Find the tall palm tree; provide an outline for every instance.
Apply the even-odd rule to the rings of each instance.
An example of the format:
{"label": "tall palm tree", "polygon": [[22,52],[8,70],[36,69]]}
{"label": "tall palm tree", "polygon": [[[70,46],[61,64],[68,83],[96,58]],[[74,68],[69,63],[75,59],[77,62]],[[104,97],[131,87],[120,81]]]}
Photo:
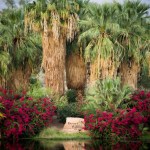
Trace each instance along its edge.
{"label": "tall palm tree", "polygon": [[[66,61],[66,75],[67,85],[69,89],[83,90],[85,86],[86,82],[86,66],[85,61],[83,55],[83,50],[84,48],[82,43],[80,43],[79,45],[78,40],[81,30],[80,32],[80,27],[79,30],[74,39],[71,43],[69,42],[67,42],[67,46]],[[78,2],[80,9],[78,12],[79,19],[84,19],[86,17],[87,7],[89,5],[89,1],[87,0],[78,0]]]}
{"label": "tall palm tree", "polygon": [[90,82],[94,81],[98,79],[104,79],[109,76],[111,77],[116,76],[117,69],[116,71],[117,65],[114,60],[119,58],[115,58],[114,44],[112,39],[113,39],[114,34],[116,34],[118,27],[118,25],[114,22],[113,17],[113,16],[115,12],[114,8],[110,5],[108,4],[101,5],[95,4],[90,4],[89,6],[89,10],[87,16],[84,20],[80,20],[79,22],[82,32],[79,38],[79,42],[83,42],[83,41],[88,44],[87,45],[85,49],[85,57],[87,62],[90,62],[90,75]]}
{"label": "tall palm tree", "polygon": [[1,87],[5,87],[6,82],[5,77],[8,72],[8,66],[10,62],[10,57],[9,53],[1,50],[1,46],[0,49],[0,85]]}
{"label": "tall palm tree", "polygon": [[29,29],[36,31],[41,32],[42,36],[43,57],[42,64],[43,69],[44,67],[45,73],[45,83],[46,87],[50,87],[56,93],[63,94],[64,92],[65,67],[66,45],[66,41],[71,41],[74,37],[76,33],[77,29],[77,24],[78,16],[76,12],[79,10],[79,6],[76,0],[60,0],[62,1],[56,0],[48,0],[50,1],[42,0],[38,0],[32,4],[29,4],[26,9],[26,15],[25,19],[26,25],[26,31]]}
{"label": "tall palm tree", "polygon": [[[24,15],[22,10],[12,9],[5,9],[0,16],[0,31],[1,39],[0,46],[1,50],[0,52],[0,56],[4,56],[2,60],[5,61],[0,63],[3,64],[3,68],[1,64],[1,70],[3,69],[1,76],[2,80],[5,81],[5,89],[6,88],[17,89],[22,88],[26,89],[28,87],[29,79],[33,70],[34,67],[35,69],[35,63],[37,67],[39,65],[40,59],[39,55],[41,55],[40,40],[38,40],[38,36],[36,36],[32,34],[25,35],[24,32]],[[1,86],[4,86],[3,82]],[[34,36],[34,41],[33,39]]]}
{"label": "tall palm tree", "polygon": [[123,85],[124,84],[128,84],[134,88],[135,89],[137,88],[138,76],[141,66],[140,67],[141,61],[145,59],[145,53],[148,51],[150,44],[148,32],[150,32],[146,29],[147,25],[148,12],[149,6],[140,2],[141,1],[134,1],[126,0],[123,4],[115,3],[116,10],[116,19],[115,19],[118,23],[121,29],[118,35],[116,36],[118,36],[116,44],[121,46],[122,47],[123,53],[120,68],[120,73]]}

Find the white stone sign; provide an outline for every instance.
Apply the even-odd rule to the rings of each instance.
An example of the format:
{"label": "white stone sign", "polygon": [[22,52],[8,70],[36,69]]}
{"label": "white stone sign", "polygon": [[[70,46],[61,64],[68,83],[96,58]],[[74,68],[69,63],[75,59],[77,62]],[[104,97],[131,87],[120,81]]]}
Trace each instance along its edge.
{"label": "white stone sign", "polygon": [[83,118],[71,117],[67,117],[66,120],[66,122],[64,126],[63,131],[72,133],[77,132],[84,132],[84,128],[83,130],[84,126],[84,119]]}

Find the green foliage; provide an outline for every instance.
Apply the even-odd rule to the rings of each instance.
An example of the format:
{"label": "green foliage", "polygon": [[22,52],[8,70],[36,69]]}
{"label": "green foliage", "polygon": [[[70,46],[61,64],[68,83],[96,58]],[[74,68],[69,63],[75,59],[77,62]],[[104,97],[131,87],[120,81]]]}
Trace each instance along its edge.
{"label": "green foliage", "polygon": [[3,76],[7,74],[8,70],[8,66],[10,62],[10,57],[9,53],[3,51],[1,52],[0,50],[0,76]]}
{"label": "green foliage", "polygon": [[67,117],[83,117],[83,116],[78,108],[79,108],[78,105],[78,103],[70,103],[66,105],[62,107],[61,107],[57,110],[57,114],[60,121],[61,122],[65,123]]}
{"label": "green foliage", "polygon": [[27,67],[33,71],[37,70],[39,67],[41,63],[42,56],[41,39],[39,34],[27,33],[24,32],[24,13],[23,9],[19,9],[15,8],[17,9],[7,9],[2,11],[0,15],[0,65],[0,74],[3,79],[4,77],[7,83],[7,78],[9,81],[9,76],[11,79],[11,76],[12,72],[13,72],[19,68],[23,71],[27,69]]}
{"label": "green foliage", "polygon": [[68,98],[68,103],[75,102],[76,102],[76,96],[77,98],[76,90],[70,89],[66,92],[67,100]]}
{"label": "green foliage", "polygon": [[100,68],[101,62],[100,64],[100,59],[104,58],[105,59],[109,58],[113,62],[115,67],[119,68],[121,63],[127,63],[131,65],[134,61],[138,64],[144,64],[146,57],[146,52],[148,52],[150,48],[149,34],[149,15],[148,11],[150,7],[149,5],[145,4],[140,1],[125,0],[123,3],[115,2],[112,3],[99,5],[100,4],[89,4],[85,17],[79,20],[79,25],[81,30],[78,41],[84,46],[84,55],[87,62],[94,62],[97,58],[98,67],[96,68],[98,73],[102,70]]}
{"label": "green foliage", "polygon": [[54,96],[53,100],[55,105],[57,107],[57,111],[58,119],[61,121],[59,122],[65,123],[67,117],[83,117],[83,116],[80,109],[79,108],[79,103],[76,102],[76,97],[77,95],[75,90],[71,89],[69,90],[65,93],[66,94],[60,97],[58,96]]}
{"label": "green foliage", "polygon": [[[114,44],[111,39],[114,35],[113,27],[114,25],[113,17],[114,13],[115,12],[113,6],[109,4],[100,5],[96,4],[90,4],[88,8],[88,12],[86,18],[83,20],[79,20],[79,24],[82,31],[79,37],[79,42],[84,42],[82,41],[86,40],[85,56],[86,60],[91,60],[91,61],[97,57],[97,53],[100,57],[106,58],[110,57],[113,51],[113,46]],[[118,32],[117,29],[116,32]],[[108,35],[109,33],[109,37]]]}
{"label": "green foliage", "polygon": [[35,80],[36,79],[32,79],[31,82],[36,82],[34,84],[30,84],[29,91],[28,89],[27,95],[33,97],[37,98],[48,97],[50,96],[52,92],[49,88],[43,87],[41,86],[40,82]]}
{"label": "green foliage", "polygon": [[[0,76],[6,79],[6,76],[10,76],[11,72],[19,67],[23,70],[26,66],[30,66],[32,70],[36,70],[41,64],[42,56],[41,39],[39,34],[35,34],[31,32],[24,32],[25,24],[27,20],[24,20],[25,17],[27,19],[32,18],[29,22],[28,28],[32,28],[32,25],[39,25],[43,30],[43,18],[47,18],[47,24],[52,25],[52,19],[51,15],[53,11],[54,13],[59,15],[60,21],[57,21],[58,29],[65,29],[60,32],[63,36],[69,35],[67,29],[72,29],[67,27],[68,22],[70,14],[73,16],[78,13],[79,17],[79,23],[80,31],[76,36],[75,34],[76,38],[72,43],[68,42],[68,48],[69,52],[81,48],[80,46],[84,47],[84,54],[86,61],[91,62],[97,57],[100,59],[103,58],[112,58],[112,62],[114,62],[116,69],[124,61],[131,65],[135,59],[138,64],[145,62],[147,53],[150,49],[150,42],[149,38],[150,33],[149,26],[149,15],[148,11],[150,7],[149,5],[141,3],[141,1],[137,1],[125,0],[124,3],[115,2],[110,4],[106,4],[100,5],[98,4],[88,3],[88,0],[79,0],[75,1],[71,0],[64,0],[60,1],[52,0],[38,0],[32,3],[27,4],[28,0],[19,0],[17,4],[23,5],[27,3],[25,10],[16,8],[16,0],[5,0],[6,5],[9,9],[3,10],[0,14]],[[145,88],[149,88],[148,81],[149,81],[148,72],[141,69],[141,79],[139,83]],[[41,88],[41,90],[37,89],[29,92],[36,96],[38,92],[40,96],[43,91],[45,94],[45,89]],[[74,96],[69,91],[68,102],[75,102]],[[26,13],[28,14],[27,18],[23,15]],[[77,39],[81,43],[79,44],[77,43]],[[100,65],[100,61],[98,61],[99,67]],[[98,71],[101,69],[97,67]],[[66,34],[63,33],[67,30]],[[37,93],[35,90],[39,90]]]}
{"label": "green foliage", "polygon": [[150,83],[149,85],[150,81],[149,70],[148,66],[145,66],[144,68],[143,66],[140,77],[138,84],[138,86],[141,90],[142,88],[145,89],[150,89]]}
{"label": "green foliage", "polygon": [[2,103],[0,103],[0,109],[4,108],[3,107]]}
{"label": "green foliage", "polygon": [[54,96],[53,99],[54,102],[56,107],[57,107],[58,110],[62,108],[67,105],[68,105],[68,100],[66,95],[62,96],[61,97],[59,96]]}
{"label": "green foliage", "polygon": [[126,107],[123,102],[123,100],[131,98],[130,97],[132,89],[128,86],[121,86],[121,82],[119,78],[113,79],[108,78],[104,80],[101,80],[97,81],[95,85],[87,89],[86,94],[86,104],[83,108],[84,111],[88,111],[90,113],[95,113],[95,109],[96,111],[98,109],[103,111],[108,110],[113,110],[113,109]]}
{"label": "green foliage", "polygon": [[39,135],[35,137],[35,139],[40,138],[46,138],[56,140],[67,140],[71,139],[69,140],[76,139],[88,139],[92,138],[85,133],[66,133],[55,128],[46,128],[42,130]]}

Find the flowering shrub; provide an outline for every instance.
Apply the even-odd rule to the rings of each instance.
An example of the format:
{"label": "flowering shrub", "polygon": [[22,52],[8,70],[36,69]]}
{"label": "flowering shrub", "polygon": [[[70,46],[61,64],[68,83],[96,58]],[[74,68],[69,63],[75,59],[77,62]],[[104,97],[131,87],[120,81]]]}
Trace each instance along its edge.
{"label": "flowering shrub", "polygon": [[1,131],[2,135],[6,136],[8,138],[17,138],[26,136],[30,136],[38,132],[42,128],[48,125],[52,122],[52,118],[54,114],[56,108],[50,100],[49,98],[34,99],[31,97],[27,97],[25,92],[20,93],[22,94],[16,94],[12,92],[14,91],[0,89],[0,104],[1,102],[4,108],[2,112],[5,116],[0,123]]}
{"label": "flowering shrub", "polygon": [[139,92],[135,92],[132,96],[131,101],[132,107],[134,107],[138,110],[136,111],[143,113],[141,114],[145,116],[146,117],[147,117],[149,125],[150,125],[150,92],[147,93],[143,91],[137,91]]}
{"label": "flowering shrub", "polygon": [[139,126],[147,121],[147,118],[143,116],[142,116],[140,112],[137,112],[136,108],[131,108],[133,109],[123,110],[118,110],[114,113],[108,112],[97,112],[97,115],[92,114],[84,118],[85,122],[85,129],[88,130],[92,131],[94,137],[96,137],[104,139],[109,138],[113,135],[118,137],[129,138],[136,138],[140,136],[142,132],[142,131],[139,127]]}
{"label": "flowering shrub", "polygon": [[117,137],[131,138],[135,138],[139,137],[142,133],[142,130],[145,124],[149,125],[150,121],[150,92],[146,93],[143,91],[139,91],[141,92],[135,92],[132,96],[130,102],[128,102],[128,108],[126,109],[116,109],[115,112],[108,112],[104,111],[104,112],[97,111],[95,116],[94,114],[93,114],[85,116],[85,129],[88,130],[92,131],[93,135],[93,136],[103,138],[109,138],[113,135]]}

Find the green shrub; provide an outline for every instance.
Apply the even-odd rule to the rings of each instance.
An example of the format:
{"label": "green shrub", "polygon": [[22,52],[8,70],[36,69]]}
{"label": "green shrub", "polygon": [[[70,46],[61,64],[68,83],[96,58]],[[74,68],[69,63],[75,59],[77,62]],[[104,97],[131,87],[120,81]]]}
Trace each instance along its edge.
{"label": "green shrub", "polygon": [[34,82],[34,84],[30,84],[30,87],[27,93],[27,95],[35,98],[50,97],[48,96],[52,95],[52,91],[49,89],[45,87],[42,87],[39,81],[35,81],[37,82]]}
{"label": "green shrub", "polygon": [[53,100],[55,105],[57,108],[57,114],[60,122],[65,123],[67,117],[83,117],[83,115],[81,113],[80,107],[79,107],[77,102],[76,101],[77,94],[76,91],[71,89],[72,90],[68,90],[65,94],[64,96],[58,97],[60,96],[55,96],[54,100]]}
{"label": "green shrub", "polygon": [[68,103],[75,102],[76,102],[76,99],[77,95],[76,90],[70,89],[66,92],[66,95],[68,99]]}
{"label": "green shrub", "polygon": [[82,113],[81,112],[78,108],[78,104],[76,103],[70,103],[62,107],[59,107],[57,111],[58,119],[59,117],[60,122],[65,123],[67,117],[83,117]]}
{"label": "green shrub", "polygon": [[53,99],[54,103],[57,108],[58,109],[63,107],[67,105],[68,105],[68,100],[66,95],[62,96],[61,97],[59,96],[54,96]]}
{"label": "green shrub", "polygon": [[86,103],[84,107],[83,108],[84,111],[88,111],[90,113],[95,113],[95,110],[99,109],[100,110],[104,111],[109,110],[113,110],[117,108],[124,108],[126,107],[123,102],[123,100],[128,99],[129,99],[132,92],[131,88],[128,86],[121,86],[121,82],[119,78],[113,79],[108,78],[104,80],[101,80],[97,81],[95,85],[87,89],[86,94]]}

